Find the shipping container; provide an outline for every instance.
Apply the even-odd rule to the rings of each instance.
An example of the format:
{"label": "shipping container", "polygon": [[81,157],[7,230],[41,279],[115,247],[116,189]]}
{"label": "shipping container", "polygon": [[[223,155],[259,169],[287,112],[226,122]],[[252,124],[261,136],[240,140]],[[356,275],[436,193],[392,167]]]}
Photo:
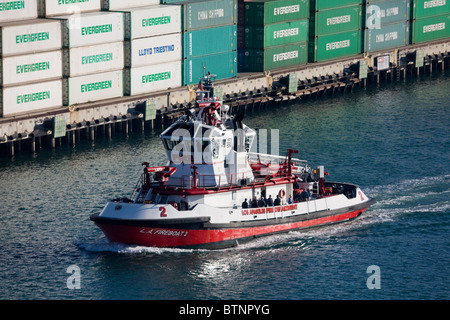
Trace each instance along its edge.
{"label": "shipping container", "polygon": [[105,10],[119,10],[133,8],[150,6],[151,5],[156,5],[160,4],[160,0],[101,0],[102,4],[102,9]]}
{"label": "shipping container", "polygon": [[361,5],[367,0],[338,0],[340,1],[334,0],[311,0],[311,4],[310,4],[312,12],[317,11],[325,10],[329,9],[333,9],[348,6]]}
{"label": "shipping container", "polygon": [[437,16],[414,20],[412,24],[411,34],[412,33],[411,43],[416,44],[431,41],[442,39],[450,37],[450,14],[444,14],[446,15]]}
{"label": "shipping container", "polygon": [[265,47],[284,45],[294,43],[303,42],[308,40],[308,31],[309,19],[304,19],[302,20],[297,20],[285,22],[270,24],[264,26],[254,25],[249,25],[245,27],[245,48],[261,49]]}
{"label": "shipping container", "polygon": [[230,51],[230,52],[208,55],[186,59],[183,60],[183,85],[186,85],[198,83],[201,77],[209,72],[212,74],[216,75],[216,80],[232,78],[237,76],[237,51]]}
{"label": "shipping container", "polygon": [[183,32],[183,58],[188,58],[205,55],[231,51],[237,48],[237,25],[229,25],[220,27],[201,29]]}
{"label": "shipping container", "polygon": [[140,38],[181,32],[181,11],[180,6],[172,5],[174,6],[154,5],[156,6],[142,7],[123,10],[125,27],[125,39],[128,40]]}
{"label": "shipping container", "polygon": [[181,60],[179,61],[175,61],[148,66],[129,68],[124,69],[124,95],[135,95],[165,90],[172,88],[180,87],[182,82],[181,71]]}
{"label": "shipping container", "polygon": [[183,30],[188,31],[196,29],[200,29],[213,27],[233,24],[237,24],[237,0],[216,0],[212,1],[190,2],[182,5],[183,15]]}
{"label": "shipping container", "polygon": [[287,21],[304,19],[309,17],[309,0],[254,0],[245,2],[245,25],[263,25]]}
{"label": "shipping container", "polygon": [[60,20],[62,24],[63,40],[63,47],[68,48],[79,47],[112,42],[118,42],[123,41],[124,33],[124,29],[123,14],[119,12],[91,12],[77,15],[63,16],[58,16],[51,19]]}
{"label": "shipping container", "polygon": [[113,71],[102,73],[98,73],[75,77],[63,78],[63,105],[68,106],[75,104],[90,102],[113,98],[121,97],[123,94],[123,73],[121,69],[117,71]]}
{"label": "shipping container", "polygon": [[412,0],[413,14],[412,19],[419,19],[427,17],[437,16],[439,15],[450,14],[450,0]]}
{"label": "shipping container", "polygon": [[38,17],[37,0],[16,0],[6,1],[4,0],[0,2],[0,23],[2,22],[22,20],[35,19]]}
{"label": "shipping container", "polygon": [[61,25],[59,21],[38,19],[15,22],[0,23],[0,40],[1,56],[4,57],[14,55],[27,54],[37,52],[58,50],[62,48],[61,33]]}
{"label": "shipping container", "polygon": [[101,8],[101,0],[38,0],[38,13],[39,17],[48,17],[61,15],[76,14],[93,11],[99,11]]}
{"label": "shipping container", "polygon": [[0,116],[8,116],[23,113],[32,113],[51,108],[60,107],[62,106],[62,80],[56,80],[54,81],[40,82],[21,86],[17,86],[0,89]]}
{"label": "shipping container", "polygon": [[167,35],[136,39],[125,42],[125,67],[136,67],[145,66],[174,61],[178,61],[182,59],[182,37],[181,32]]}
{"label": "shipping container", "polygon": [[395,23],[387,24],[383,24],[379,29],[373,28],[365,28],[364,45],[364,52],[370,52],[382,50],[392,48],[397,48],[408,45],[410,36],[409,31],[409,21],[403,21]]}
{"label": "shipping container", "polygon": [[111,43],[81,47],[69,48],[63,49],[63,75],[66,77],[71,77],[95,73],[99,73],[122,69],[124,68],[124,46],[123,42],[115,42]]}
{"label": "shipping container", "polygon": [[62,54],[60,50],[56,51],[32,54],[15,56],[5,57],[0,60],[1,68],[0,84],[2,87],[29,83],[39,81],[47,81],[62,78]]}
{"label": "shipping container", "polygon": [[409,20],[410,20],[410,0],[368,0],[366,4],[365,23],[365,27],[372,28],[377,28],[381,25]]}
{"label": "shipping container", "polygon": [[354,6],[318,11],[310,15],[310,31],[312,36],[318,36],[349,31],[357,30],[362,28],[362,7],[361,5]]}
{"label": "shipping container", "polygon": [[353,31],[341,33],[326,35],[310,39],[308,56],[309,62],[317,62],[349,56],[361,53],[361,30]]}
{"label": "shipping container", "polygon": [[267,47],[263,49],[246,49],[244,55],[245,55],[244,66],[245,71],[250,72],[261,72],[281,68],[306,64],[308,59],[308,46],[306,42],[292,44],[273,47]]}

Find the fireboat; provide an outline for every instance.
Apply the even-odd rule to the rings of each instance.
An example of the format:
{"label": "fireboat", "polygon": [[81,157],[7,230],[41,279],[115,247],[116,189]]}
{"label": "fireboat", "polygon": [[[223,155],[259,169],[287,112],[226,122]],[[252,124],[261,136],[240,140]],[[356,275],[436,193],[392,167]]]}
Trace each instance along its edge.
{"label": "fireboat", "polygon": [[355,184],[326,181],[328,175],[323,166],[311,168],[306,161],[292,157],[299,152],[294,149],[288,149],[285,156],[249,152],[257,132],[243,123],[245,108],[241,107],[234,116],[216,95],[213,84],[215,77],[209,74],[200,79],[196,92],[195,107],[189,110],[160,135],[169,160],[166,166],[152,166],[147,162],[143,162],[143,172],[130,197],[109,200],[102,211],[91,215],[90,219],[102,230],[109,242],[138,246],[218,249],[236,246],[256,238],[273,234],[322,226],[349,221],[358,217],[375,202]]}

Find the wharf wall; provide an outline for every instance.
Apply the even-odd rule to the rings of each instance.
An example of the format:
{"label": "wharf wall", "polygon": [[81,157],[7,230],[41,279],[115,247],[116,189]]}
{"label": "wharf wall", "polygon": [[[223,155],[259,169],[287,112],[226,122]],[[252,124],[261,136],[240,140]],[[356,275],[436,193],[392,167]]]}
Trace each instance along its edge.
{"label": "wharf wall", "polygon": [[[237,77],[216,81],[216,91],[222,92],[224,103],[230,105],[232,113],[240,106],[251,108],[268,106],[273,107],[283,103],[296,102],[322,95],[333,95],[352,90],[356,86],[376,85],[381,81],[401,81],[409,77],[417,77],[425,73],[441,72],[450,66],[450,40],[443,40],[393,49],[389,49],[322,62],[318,62],[266,72],[251,72],[239,73]],[[182,87],[144,94],[106,99],[99,101],[54,108],[43,111],[0,118],[0,156],[13,156],[20,152],[29,152],[33,153],[42,148],[54,148],[62,144],[73,144],[86,139],[93,142],[97,137],[111,139],[114,133],[126,133],[139,130],[162,130],[186,111],[186,108],[192,108],[196,84]]]}

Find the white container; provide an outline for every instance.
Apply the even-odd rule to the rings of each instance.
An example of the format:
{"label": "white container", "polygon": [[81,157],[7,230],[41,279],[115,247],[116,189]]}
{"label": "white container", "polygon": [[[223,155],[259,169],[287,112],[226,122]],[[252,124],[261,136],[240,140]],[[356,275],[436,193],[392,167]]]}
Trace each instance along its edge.
{"label": "white container", "polygon": [[118,71],[114,71],[67,78],[63,80],[63,104],[67,106],[75,104],[90,102],[119,97],[123,96],[123,74],[122,69]]}
{"label": "white container", "polygon": [[16,56],[1,58],[1,74],[0,85],[5,86],[9,86],[22,84],[39,81],[45,81],[62,78],[62,51],[56,51]]}
{"label": "white container", "polygon": [[67,49],[64,49],[63,54],[63,66],[64,64],[63,76],[70,77],[95,73],[99,73],[122,69],[124,68],[124,47],[123,42],[117,42],[111,43],[83,47],[79,47]]}
{"label": "white container", "polygon": [[50,108],[58,107],[62,106],[62,80],[54,80],[56,81],[42,82],[20,86],[11,87],[0,90],[1,95],[0,104],[0,116],[7,116],[22,113],[30,113],[39,111]]}
{"label": "white container", "polygon": [[27,54],[37,52],[58,50],[62,48],[61,33],[61,21],[38,19],[30,20],[16,22],[2,23],[0,27],[1,56],[4,57],[14,55]]}
{"label": "white container", "polygon": [[167,35],[136,39],[128,41],[125,41],[125,66],[130,67],[136,67],[156,64],[173,61],[182,60],[181,32]]}
{"label": "white container", "polygon": [[134,95],[164,90],[181,86],[181,61],[175,61],[167,63],[127,69],[124,70],[124,95]]}
{"label": "white container", "polygon": [[133,39],[181,32],[181,6],[177,5],[154,5],[154,6],[135,8],[124,10],[125,36],[125,40]]}
{"label": "white container", "polygon": [[142,7],[152,5],[158,5],[160,4],[160,0],[102,0],[102,9],[105,10],[118,10],[131,8]]}
{"label": "white container", "polygon": [[91,12],[77,15],[53,17],[62,21],[63,43],[63,48],[69,48],[93,45],[105,43],[116,42],[123,41],[123,14],[119,12]]}
{"label": "white container", "polygon": [[41,17],[48,17],[60,15],[65,15],[76,14],[93,11],[101,11],[101,0],[38,0],[38,15]]}
{"label": "white container", "polygon": [[38,17],[37,0],[14,0],[8,1],[2,0],[0,3],[0,23],[2,22],[22,20],[30,19],[34,19]]}

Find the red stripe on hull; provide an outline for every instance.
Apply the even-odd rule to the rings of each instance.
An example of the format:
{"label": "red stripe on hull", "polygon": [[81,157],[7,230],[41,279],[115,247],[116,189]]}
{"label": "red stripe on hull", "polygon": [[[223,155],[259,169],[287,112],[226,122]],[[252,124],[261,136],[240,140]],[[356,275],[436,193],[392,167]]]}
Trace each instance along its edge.
{"label": "red stripe on hull", "polygon": [[200,247],[204,245],[217,243],[270,234],[292,230],[316,226],[343,221],[355,218],[367,209],[363,209],[341,214],[303,221],[283,224],[254,227],[240,228],[208,229],[169,229],[109,224],[103,224],[97,223],[104,233],[109,241],[132,245],[136,245],[152,247]]}

